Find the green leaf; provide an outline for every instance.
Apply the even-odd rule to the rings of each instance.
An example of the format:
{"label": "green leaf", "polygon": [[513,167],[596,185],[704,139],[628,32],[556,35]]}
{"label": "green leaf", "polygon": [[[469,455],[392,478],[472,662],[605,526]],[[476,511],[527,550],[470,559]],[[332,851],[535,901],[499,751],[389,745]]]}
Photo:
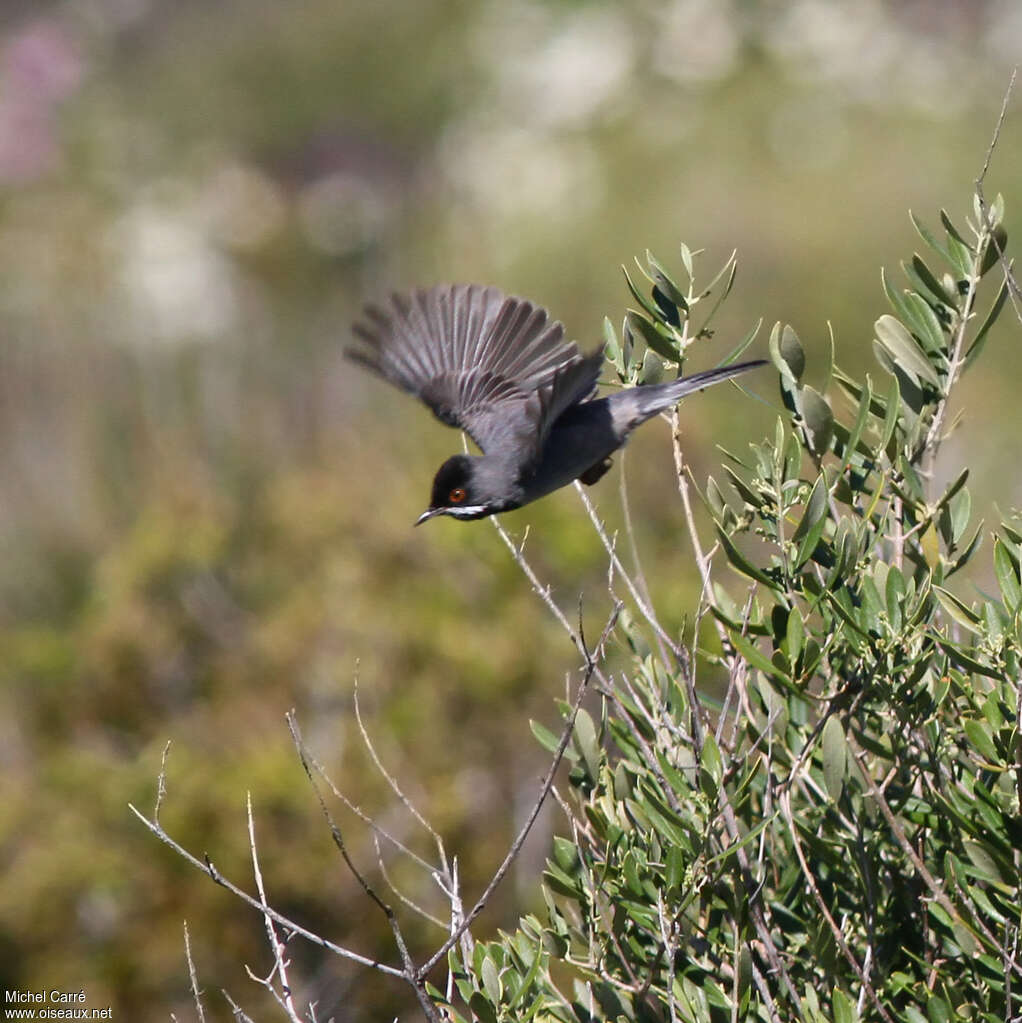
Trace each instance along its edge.
{"label": "green leaf", "polygon": [[703,744],[701,754],[701,763],[703,767],[710,775],[718,787],[723,777],[723,764],[720,751],[712,732],[707,732]]}
{"label": "green leaf", "polygon": [[875,328],[877,339],[893,360],[916,384],[924,381],[939,389],[940,382],[934,367],[919,348],[918,344],[904,325],[893,316],[886,314],[876,321]]}
{"label": "green leaf", "polygon": [[885,586],[885,599],[888,616],[895,631],[900,631],[902,626],[906,588],[904,577],[898,568],[892,564],[888,571]]}
{"label": "green leaf", "polygon": [[537,721],[530,719],[530,727],[535,737],[543,748],[550,752],[555,752],[558,746],[560,741],[559,737],[554,735],[551,731]]}
{"label": "green leaf", "polygon": [[680,254],[682,261],[690,280],[694,277],[694,273],[693,254],[689,248],[685,243],[680,243]]}
{"label": "green leaf", "polygon": [[827,721],[823,728],[821,740],[822,745],[824,780],[828,795],[836,802],[840,799],[847,770],[848,750],[845,730],[839,717],[835,713]]}
{"label": "green leaf", "polygon": [[920,236],[928,246],[948,264],[954,266],[954,261],[947,247],[939,241],[921,221],[920,222],[910,210],[909,215],[912,222]]}
{"label": "green leaf", "polygon": [[979,274],[984,277],[993,267],[999,263],[1001,256],[1004,252],[1007,240],[1007,233],[1002,225],[997,225],[990,236],[984,251]]}
{"label": "green leaf", "polygon": [[979,355],[985,345],[989,332],[999,317],[1009,293],[1008,282],[1004,281],[1000,288],[992,306],[965,355],[964,365],[967,369]]}
{"label": "green leaf", "polygon": [[647,248],[646,257],[651,276],[662,294],[678,307],[687,311],[689,307],[687,298],[670,276]]}
{"label": "green leaf", "polygon": [[738,632],[730,632],[730,638],[737,651],[750,666],[757,668],[765,674],[773,678],[785,686],[790,688],[791,682],[789,678],[747,638]]}
{"label": "green leaf", "polygon": [[1012,610],[1018,607],[1022,601],[1022,587],[1016,562],[1001,538],[997,537],[994,541],[994,552],[993,556],[995,572],[1006,605]]}
{"label": "green leaf", "polygon": [[806,361],[803,347],[795,330],[789,325],[783,325],[777,347],[779,357],[788,368],[796,381],[801,381],[805,368]]}
{"label": "green leaf", "polygon": [[833,414],[825,398],[809,385],[804,385],[799,392],[800,410],[805,426],[808,445],[811,451],[818,456],[824,454],[829,448],[833,432]]}
{"label": "green leaf", "polygon": [[953,1018],[951,1010],[946,1001],[938,996],[933,995],[927,1000],[926,1011],[930,1023],[951,1023]]}
{"label": "green leaf", "polygon": [[934,584],[933,588],[942,606],[960,625],[973,632],[977,632],[979,627],[982,623],[981,617],[954,594],[940,586]]}
{"label": "green leaf", "polygon": [[651,349],[668,361],[676,363],[680,361],[680,350],[679,346],[662,335],[652,323],[639,313],[629,309],[626,314],[626,323],[635,335],[640,336]]}
{"label": "green leaf", "polygon": [[577,712],[574,729],[574,737],[586,766],[590,778],[594,781],[598,778],[601,761],[601,749],[593,719],[584,708]]}
{"label": "green leaf", "polygon": [[[699,328],[699,336],[707,336],[708,332],[707,328],[714,318],[720,307],[729,295],[734,283],[737,271],[737,265],[734,252],[731,258],[705,290],[704,295],[711,293],[718,280],[723,273],[728,272],[727,279],[723,288],[716,298],[713,304]],[[732,361],[737,356],[731,355],[726,361]],[[758,325],[755,331],[758,332]]]}
{"label": "green leaf", "polygon": [[952,662],[963,671],[983,675],[1000,681],[1001,676],[994,668],[979,661],[970,654],[965,652],[961,647],[948,640],[938,637],[936,642],[948,655]]}
{"label": "green leaf", "polygon": [[966,546],[964,550],[955,561],[949,564],[946,575],[949,576],[953,574],[961,568],[965,566],[979,548],[982,543],[983,536],[982,534],[984,523],[985,522],[981,521],[975,531],[972,538]]}
{"label": "green leaf", "polygon": [[899,381],[895,375],[891,374],[891,380],[885,402],[886,412],[880,443],[877,450],[878,458],[887,451],[897,426],[901,402]]}
{"label": "green leaf", "polygon": [[638,378],[638,384],[643,385],[658,384],[664,376],[664,366],[661,359],[652,348],[646,348]]}
{"label": "green leaf", "polygon": [[973,840],[963,839],[963,847],[969,859],[983,879],[996,884],[1005,884],[1005,879],[995,859],[984,846]]}
{"label": "green leaf", "polygon": [[624,371],[621,349],[617,339],[615,331],[609,317],[605,317],[603,322],[604,350],[605,355],[615,366],[622,374]]}
{"label": "green leaf", "polygon": [[802,539],[819,521],[826,514],[828,492],[824,475],[822,473],[814,483],[805,507],[803,515],[791,539],[796,542]]}
{"label": "green leaf", "polygon": [[632,280],[627,268],[622,265],[622,271],[625,277],[627,286],[633,297],[654,321],[659,319],[662,314],[655,302],[648,298],[636,286]]}
{"label": "green leaf", "polygon": [[671,846],[667,852],[665,878],[667,889],[678,889],[685,876],[686,868],[685,858],[681,849],[676,846]]}
{"label": "green leaf", "polygon": [[803,648],[805,632],[801,614],[796,605],[790,609],[786,625],[785,644],[787,648],[789,659],[793,665],[798,659]]}
{"label": "green leaf", "polygon": [[815,482],[808,498],[803,515],[792,537],[792,541],[798,545],[794,568],[800,568],[814,552],[822,536],[827,523],[828,498],[829,494],[825,476],[822,472]]}
{"label": "green leaf", "polygon": [[579,853],[575,844],[566,838],[555,836],[552,850],[554,861],[566,874],[573,875],[577,873],[580,863]]}
{"label": "green leaf", "polygon": [[832,992],[833,1019],[835,1023],[857,1023],[859,1017],[854,1003],[846,993],[836,986]]}
{"label": "green leaf", "polygon": [[928,292],[933,296],[933,300],[952,310],[957,308],[956,298],[948,292],[920,256],[915,254],[910,265],[902,264],[903,269],[911,282],[920,292]]}
{"label": "green leaf", "polygon": [[868,419],[870,408],[873,403],[871,381],[867,374],[865,387],[861,392],[857,417],[845,441],[841,467],[837,476],[843,475],[855,454],[858,447]]}
{"label": "green leaf", "polygon": [[735,361],[748,349],[758,334],[762,326],[762,318],[760,318],[755,325],[747,332],[733,349],[731,349],[727,356],[722,360],[721,365],[725,365]]}
{"label": "green leaf", "polygon": [[942,209],[940,213],[940,219],[948,235],[947,246],[953,265],[958,271],[961,279],[966,279],[970,277],[973,271],[973,261],[975,253],[972,248],[964,239],[952,223],[946,211]]}
{"label": "green leaf", "polygon": [[941,325],[931,306],[918,294],[911,292],[904,297],[908,312],[905,322],[911,327],[913,333],[927,352],[934,355],[945,354],[947,347],[947,339]]}
{"label": "green leaf", "polygon": [[499,1004],[503,993],[503,989],[497,968],[494,962],[489,956],[482,961],[481,976],[484,990],[490,1001],[494,1004]]}
{"label": "green leaf", "polygon": [[498,1019],[495,1010],[480,991],[475,991],[468,1000],[469,1008],[479,1023],[497,1023]]}
{"label": "green leaf", "polygon": [[743,478],[731,466],[723,465],[724,470],[728,475],[732,484],[738,492],[744,503],[754,509],[760,508],[764,502],[764,498],[749,487]]}
{"label": "green leaf", "polygon": [[1001,759],[989,731],[989,726],[986,721],[974,718],[968,718],[963,721],[962,727],[970,743],[987,762],[994,764],[999,763]]}

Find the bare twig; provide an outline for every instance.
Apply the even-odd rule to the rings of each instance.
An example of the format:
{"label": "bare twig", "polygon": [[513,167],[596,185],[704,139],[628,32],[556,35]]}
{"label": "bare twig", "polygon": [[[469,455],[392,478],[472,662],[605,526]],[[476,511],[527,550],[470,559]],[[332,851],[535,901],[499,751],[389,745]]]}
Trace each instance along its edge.
{"label": "bare twig", "polygon": [[310,751],[306,750],[309,762],[314,768],[323,782],[340,802],[370,828],[374,835],[383,839],[431,875],[435,874],[438,868],[426,860],[377,823],[370,815],[346,796],[331,779],[323,766]]}
{"label": "bare twig", "polygon": [[[387,869],[382,853],[379,837],[375,832],[372,837],[377,864],[380,873],[387,885],[401,903],[426,920],[442,929],[447,929],[445,922],[421,906],[399,889]],[[442,890],[447,891],[441,886]]]}
{"label": "bare twig", "polygon": [[983,228],[991,237],[991,241],[996,248],[1011,302],[1017,318],[1022,324],[1022,291],[1012,271],[1012,266],[1006,258],[1001,241],[993,233],[989,217],[989,209],[985,197],[983,187],[991,162],[993,154],[998,142],[1018,73],[1017,65],[1013,70],[1002,103],[1001,109],[987,151],[981,172],[975,183],[976,192],[983,217]]}
{"label": "bare twig", "polygon": [[[295,1009],[287,971],[288,961],[285,956],[285,940],[279,939],[272,918],[267,914],[268,906],[258,856],[255,835],[251,796],[250,791],[247,795],[247,819],[254,878],[262,907],[267,934],[274,959],[274,968],[266,978],[258,978],[246,967],[247,972],[267,989],[284,1010],[288,1019],[295,1023],[302,1023]],[[279,981],[280,987],[279,992],[273,981],[275,973]]]}
{"label": "bare twig", "polygon": [[[620,452],[618,473],[619,489],[619,500],[621,505],[625,531],[637,587],[647,606],[654,606],[642,563],[633,526],[627,482],[626,466],[627,462],[627,448],[622,448]],[[654,633],[662,662],[665,666],[669,663],[665,643],[658,633]]]}
{"label": "bare twig", "polygon": [[333,841],[348,868],[365,894],[383,913],[390,927],[403,969],[397,973],[412,986],[420,1006],[430,1023],[441,1023],[439,1012],[426,991],[422,976],[413,961],[394,911],[378,894],[352,860],[342,833],[328,807],[320,790],[293,712],[289,712],[286,717],[300,760],[319,803],[321,811],[329,827]]}
{"label": "bare twig", "polygon": [[158,821],[163,801],[166,795],[166,766],[169,753],[171,746],[171,740],[168,740],[164,747],[161,758],[161,765],[157,783],[157,791],[153,814],[153,819]]}
{"label": "bare twig", "polygon": [[690,661],[688,651],[670,636],[660,623],[651,607],[644,599],[638,588],[621,562],[600,518],[582,485],[576,480],[575,487],[616,572],[624,581],[639,610],[658,636],[669,648],[686,676],[690,674]]}
{"label": "bare twig", "polygon": [[430,834],[436,845],[442,870],[446,873],[448,868],[445,851],[441,837],[405,794],[395,779],[384,766],[369,736],[362,717],[358,695],[358,679],[356,675],[354,683],[354,707],[358,726],[364,743],[377,769],[396,797],[421,826]]}
{"label": "bare twig", "polygon": [[229,891],[241,900],[261,913],[268,913],[276,923],[300,936],[311,943],[344,958],[395,977],[404,978],[402,971],[381,962],[368,958],[336,944],[316,933],[308,930],[270,907],[265,907],[255,898],[225,877],[207,857],[204,861],[200,860],[169,835],[158,822],[147,817],[133,805],[129,803],[129,808],[142,823],[161,841],[167,845],[184,860],[203,873],[210,877],[213,882]]}
{"label": "bare twig", "polygon": [[[190,946],[190,936],[186,920],[183,925],[184,944],[191,988],[196,1008],[197,1016],[199,1023],[205,1023],[205,1014],[198,985],[197,974]],[[169,746],[169,742],[164,751],[164,758],[166,755],[166,750]]]}
{"label": "bare twig", "polygon": [[251,1019],[232,998],[226,990],[221,989],[221,992],[231,1008],[233,1014],[237,1023],[254,1023]]}

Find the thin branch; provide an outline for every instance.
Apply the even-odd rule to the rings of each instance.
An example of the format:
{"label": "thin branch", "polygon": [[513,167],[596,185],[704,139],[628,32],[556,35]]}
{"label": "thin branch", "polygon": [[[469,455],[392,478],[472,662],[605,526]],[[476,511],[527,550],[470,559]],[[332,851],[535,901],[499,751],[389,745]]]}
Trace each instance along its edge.
{"label": "thin branch", "polygon": [[[627,458],[627,448],[621,448],[620,453],[618,475],[619,500],[621,505],[625,532],[629,546],[629,551],[635,575],[636,584],[647,606],[653,607],[653,601],[643,567],[633,526],[627,482],[626,468]],[[661,661],[666,666],[668,662],[666,647],[661,637],[655,633]]]}
{"label": "thin branch", "polygon": [[435,1005],[427,993],[420,974],[413,961],[394,911],[377,893],[353,862],[342,833],[327,806],[316,780],[293,712],[289,712],[286,717],[300,760],[319,803],[321,811],[329,827],[332,838],[344,861],[366,895],[383,913],[390,927],[402,965],[399,975],[411,985],[422,1009],[430,1023],[441,1023],[441,1018]]}
{"label": "thin branch", "polygon": [[997,250],[1000,264],[1004,275],[1004,282],[1018,320],[1022,324],[1022,293],[1012,271],[1012,266],[1007,260],[1000,240],[994,236],[990,222],[988,205],[984,196],[983,185],[990,166],[993,154],[998,142],[1018,73],[1017,65],[1013,70],[1003,99],[1001,108],[987,152],[981,172],[975,183],[976,194],[980,202],[980,208],[983,215],[983,229],[991,236],[991,240]]}
{"label": "thin branch", "polygon": [[161,758],[161,765],[157,781],[157,791],[153,814],[153,819],[157,821],[159,820],[160,811],[167,792],[166,783],[166,766],[172,741],[168,739],[164,747]]}
{"label": "thin branch", "polygon": [[402,971],[381,962],[368,958],[336,944],[316,933],[308,930],[270,907],[265,907],[255,898],[225,877],[208,858],[203,862],[170,836],[157,821],[148,818],[131,803],[128,807],[142,823],[161,841],[167,845],[184,860],[209,877],[213,882],[229,891],[241,900],[261,913],[267,912],[275,922],[315,945],[325,949],[341,957],[398,978],[404,978]]}
{"label": "thin branch", "polygon": [[358,696],[358,679],[356,674],[354,685],[354,706],[357,723],[364,743],[371,756],[376,767],[396,797],[408,811],[431,836],[436,844],[442,871],[446,873],[448,868],[443,842],[439,834],[417,809],[382,763],[368,734],[362,718]]}
{"label": "thin branch", "polygon": [[[247,819],[254,878],[262,907],[267,934],[274,959],[274,968],[266,978],[259,981],[273,996],[283,1009],[292,1023],[302,1023],[295,1009],[287,971],[288,962],[285,956],[285,941],[279,940],[273,921],[267,913],[268,905],[257,852],[252,807],[251,793],[247,792]],[[273,983],[274,972],[279,979],[280,991]],[[255,976],[249,971],[250,976]]]}
{"label": "thin branch", "polygon": [[[190,938],[187,921],[184,921],[183,926],[184,944],[191,988],[196,1008],[199,1023],[205,1023],[205,1014],[201,999],[201,995],[198,985],[197,974],[190,947]],[[169,742],[164,751],[164,759],[169,746]]]}
{"label": "thin branch", "polygon": [[343,805],[360,819],[375,835],[385,840],[432,876],[439,869],[420,856],[381,826],[365,811],[359,806],[351,801],[337,786],[326,772],[326,770],[310,751],[306,750],[309,761],[323,782]]}
{"label": "thin branch", "polygon": [[616,572],[624,581],[632,597],[643,616],[649,623],[659,638],[668,646],[686,676],[691,674],[690,658],[687,650],[671,637],[660,623],[650,605],[646,602],[620,560],[600,518],[582,485],[576,480],[575,487]]}
{"label": "thin branch", "polygon": [[254,1023],[251,1019],[231,997],[229,993],[225,990],[221,988],[221,992],[228,1003],[231,1007],[235,1020],[239,1023]]}
{"label": "thin branch", "polygon": [[378,868],[380,873],[387,885],[400,902],[429,922],[443,929],[447,927],[445,922],[418,904],[398,888],[388,871],[383,857],[378,835],[374,833],[372,837]]}

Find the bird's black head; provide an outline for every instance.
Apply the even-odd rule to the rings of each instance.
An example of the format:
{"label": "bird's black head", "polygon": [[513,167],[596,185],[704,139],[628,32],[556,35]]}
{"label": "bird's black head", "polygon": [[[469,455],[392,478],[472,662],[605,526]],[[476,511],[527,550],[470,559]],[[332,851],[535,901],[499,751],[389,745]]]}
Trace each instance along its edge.
{"label": "bird's black head", "polygon": [[459,454],[451,457],[440,467],[434,478],[430,506],[416,521],[416,525],[436,516],[446,515],[463,520],[474,520],[520,507],[525,501],[519,480],[518,466],[492,456],[473,456]]}
{"label": "bird's black head", "polygon": [[485,473],[480,473],[480,465],[485,459],[458,453],[446,460],[434,476],[430,506],[417,520],[416,525],[436,516],[447,515],[465,520],[480,519],[503,509],[502,504],[486,493],[481,481]]}

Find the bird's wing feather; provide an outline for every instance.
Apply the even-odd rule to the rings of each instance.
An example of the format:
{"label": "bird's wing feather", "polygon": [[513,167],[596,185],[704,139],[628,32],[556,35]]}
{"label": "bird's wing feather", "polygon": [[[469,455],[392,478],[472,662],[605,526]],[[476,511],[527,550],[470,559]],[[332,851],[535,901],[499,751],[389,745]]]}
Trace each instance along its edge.
{"label": "bird's wing feather", "polygon": [[583,358],[576,345],[564,342],[562,324],[550,320],[546,311],[530,302],[478,285],[458,285],[419,290],[406,295],[396,294],[381,306],[366,306],[363,319],[352,328],[362,345],[348,350],[348,355],[385,379],[421,399],[443,423],[466,430],[484,452],[513,443],[524,467],[535,458],[552,423],[569,405],[588,396],[595,387],[603,359],[599,352]]}

